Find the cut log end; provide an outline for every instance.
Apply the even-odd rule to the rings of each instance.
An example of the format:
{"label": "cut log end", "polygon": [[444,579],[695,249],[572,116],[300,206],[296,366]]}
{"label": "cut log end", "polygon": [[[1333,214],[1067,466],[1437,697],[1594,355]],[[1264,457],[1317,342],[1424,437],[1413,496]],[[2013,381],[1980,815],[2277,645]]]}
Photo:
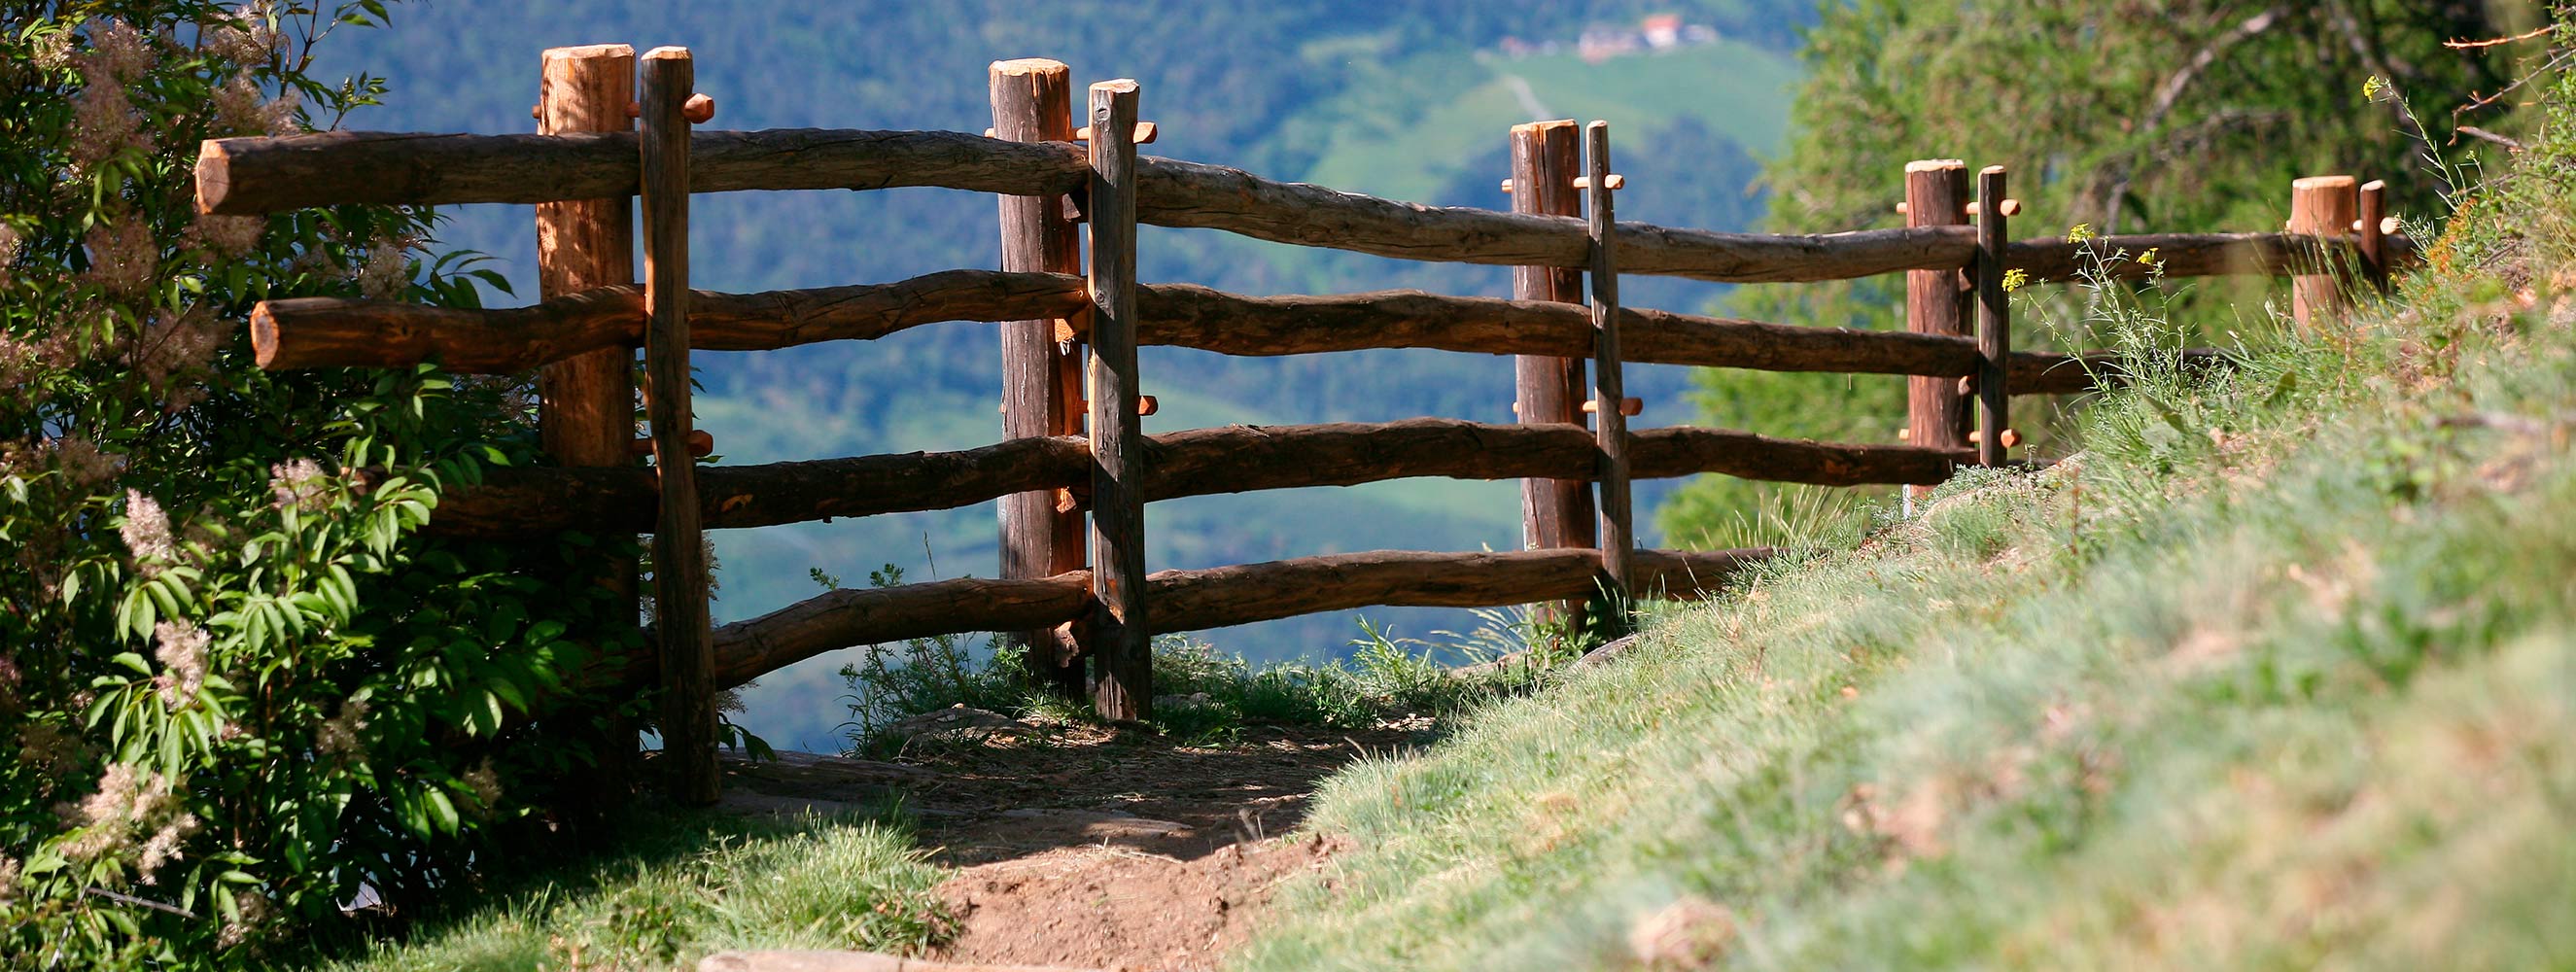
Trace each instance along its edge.
{"label": "cut log end", "polygon": [[1022,58],[992,61],[989,67],[990,73],[996,77],[1025,77],[1030,76],[1069,77],[1069,67],[1063,62],[1045,58]]}
{"label": "cut log end", "polygon": [[630,44],[613,43],[606,44],[566,46],[546,49],[541,56],[541,63],[546,62],[584,60],[601,57],[634,57],[634,49]]}
{"label": "cut log end", "polygon": [[201,142],[200,154],[195,167],[196,209],[201,215],[218,212],[230,190],[230,176],[231,162],[228,151],[221,140],[209,139]]}
{"label": "cut log end", "polygon": [[1962,171],[1966,168],[1963,160],[1956,159],[1928,159],[1909,162],[1905,168],[1906,173],[1944,171]]}
{"label": "cut log end", "polygon": [[268,301],[262,301],[254,307],[249,324],[256,365],[262,369],[273,369],[278,367],[279,341],[278,325]]}
{"label": "cut log end", "polygon": [[2349,175],[2328,175],[2299,178],[2293,182],[2294,191],[2320,191],[2356,189],[2359,180]]}

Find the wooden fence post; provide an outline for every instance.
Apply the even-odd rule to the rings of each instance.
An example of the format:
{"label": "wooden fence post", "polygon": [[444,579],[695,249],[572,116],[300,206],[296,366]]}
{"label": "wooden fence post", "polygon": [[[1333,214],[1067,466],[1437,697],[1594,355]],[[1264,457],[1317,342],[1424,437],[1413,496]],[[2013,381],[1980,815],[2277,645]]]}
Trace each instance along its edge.
{"label": "wooden fence post", "polygon": [[661,726],[670,797],[684,805],[714,804],[720,789],[708,576],[695,483],[695,460],[688,442],[692,425],[688,307],[689,124],[682,112],[694,88],[693,62],[688,48],[663,47],[647,52],[641,60],[640,162],[646,268],[646,316],[647,410],[660,497],[654,548],[657,631],[659,635],[663,697]]}
{"label": "wooden fence post", "polygon": [[1146,616],[1142,442],[1137,379],[1136,260],[1137,175],[1135,137],[1139,92],[1136,82],[1124,79],[1093,84],[1089,89],[1090,165],[1089,209],[1093,355],[1089,363],[1090,391],[1089,426],[1092,431],[1092,534],[1095,657],[1094,701],[1097,714],[1109,720],[1136,720],[1150,715],[1152,698],[1150,632]]}
{"label": "wooden fence post", "polygon": [[[1961,269],[1907,271],[1907,323],[1909,332],[1956,337],[1970,337],[1969,310],[1973,290]],[[1970,420],[1965,397],[1953,379],[1917,376],[1908,379],[1908,442],[1915,446],[1940,449],[1965,449]],[[1907,225],[1911,227],[1962,225],[1967,221],[1968,174],[1963,162],[1954,159],[1912,161],[1905,169]],[[1910,493],[1922,488],[1908,487]]]}
{"label": "wooden fence post", "polygon": [[[2348,174],[2302,178],[2294,181],[2288,232],[2331,239],[2349,235],[2358,207],[2357,181]],[[2339,264],[2330,248],[2314,247],[2306,249],[2317,263],[2312,272],[2293,277],[2293,318],[2303,331],[2314,328],[2320,321],[2340,318],[2349,308],[2349,299],[2336,272]]]}
{"label": "wooden fence post", "polygon": [[[1509,130],[1513,209],[1514,213],[1581,217],[1583,197],[1573,184],[1581,165],[1578,127],[1571,119],[1518,124]],[[1525,549],[1595,546],[1594,512],[1590,482],[1530,478],[1521,482]],[[1583,359],[1524,355],[1515,357],[1517,421],[1524,424],[1585,423],[1580,404],[1587,398]],[[1580,304],[1584,301],[1582,270],[1543,266],[1514,266],[1512,273],[1514,299]],[[1567,604],[1561,610],[1566,617],[1581,617],[1581,604]]]}
{"label": "wooden fence post", "polygon": [[1586,129],[1589,204],[1591,315],[1596,337],[1594,411],[1601,461],[1599,475],[1600,549],[1614,616],[1606,620],[1614,633],[1624,633],[1633,584],[1635,554],[1619,329],[1619,305],[1614,246],[1615,221],[1608,122],[1595,119]]}
{"label": "wooden fence post", "polygon": [[[539,369],[538,420],[542,449],[561,466],[628,466],[637,462],[630,449],[634,434],[633,350],[621,346],[587,353]],[[536,208],[539,297],[555,298],[596,288],[635,283],[631,196],[537,204]],[[632,130],[631,106],[635,97],[635,56],[629,44],[550,48],[542,54],[537,118],[539,134]],[[568,724],[601,723],[605,729],[592,744],[598,762],[589,779],[571,788],[575,799],[603,807],[630,792],[638,746],[635,728],[610,705],[567,712]],[[637,601],[638,567],[634,559],[619,557],[596,565],[596,582],[609,590],[630,624]]]}
{"label": "wooden fence post", "polygon": [[1978,245],[1976,262],[1977,338],[1980,359],[1976,387],[1979,404],[1978,462],[1988,467],[2005,463],[2009,444],[2005,434],[2009,420],[2009,394],[2006,377],[2011,345],[2009,296],[2004,285],[2007,236],[2006,171],[2001,165],[1982,168],[1978,178]]}
{"label": "wooden fence post", "polygon": [[2384,181],[2374,180],[2359,186],[2356,228],[2364,275],[2376,292],[2384,295],[2390,290],[2390,275],[2387,262],[2385,221],[2387,217],[2386,206],[2387,185]]}
{"label": "wooden fence post", "polygon": [[[1084,349],[1080,339],[1059,341],[1058,320],[1022,320],[1001,324],[1003,439],[1079,435],[1083,432],[1082,377]],[[1059,503],[1060,489],[1012,494],[1000,501],[1001,577],[1006,580],[1043,578],[1081,569],[1085,562],[1084,512],[1072,503]],[[1075,131],[1071,116],[1069,67],[1051,59],[993,61],[988,72],[995,138],[1018,142],[1071,142]],[[1081,233],[1063,208],[1064,196],[999,196],[1002,271],[1082,273]],[[1085,684],[1076,645],[1059,640],[1053,631],[1012,633],[1012,639],[1024,646],[1031,680],[1068,698],[1080,697]]]}

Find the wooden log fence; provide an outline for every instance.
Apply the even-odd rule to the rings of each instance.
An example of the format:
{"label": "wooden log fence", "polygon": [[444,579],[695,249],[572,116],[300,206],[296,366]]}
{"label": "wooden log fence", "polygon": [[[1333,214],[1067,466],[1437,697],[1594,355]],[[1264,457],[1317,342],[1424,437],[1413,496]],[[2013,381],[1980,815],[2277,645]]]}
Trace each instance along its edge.
{"label": "wooden log fence", "polygon": [[1591,322],[1595,335],[1595,394],[1592,401],[1597,443],[1601,453],[1598,465],[1600,527],[1598,547],[1601,552],[1605,590],[1619,615],[1611,627],[1625,634],[1626,610],[1634,578],[1634,543],[1629,436],[1626,423],[1614,228],[1615,222],[1608,122],[1597,120],[1586,127],[1586,189],[1591,240]]}
{"label": "wooden log fence", "polygon": [[[1599,448],[1592,432],[1573,424],[1513,425],[1424,418],[1396,422],[1206,428],[1146,437],[1143,494],[1148,501],[1280,489],[1354,485],[1403,478],[1588,480],[1595,475]],[[1035,490],[1089,490],[1090,444],[1080,436],[1016,440],[969,450],[709,467],[696,477],[704,526],[711,529],[749,528],[837,518],[954,508]],[[1650,479],[1706,474],[1826,486],[1937,484],[1974,459],[1973,450],[1934,450],[1904,445],[1821,443],[1711,428],[1673,427],[1632,431],[1628,447],[1632,477]],[[655,520],[655,491],[649,470],[538,468],[489,470],[482,484],[445,495],[427,531],[436,536],[493,539],[569,530],[603,533],[648,531]]]}
{"label": "wooden log fence", "polygon": [[[1515,125],[1509,132],[1514,214],[1580,218],[1585,200],[1575,187],[1581,155],[1575,123],[1569,119]],[[1515,395],[1513,409],[1517,421],[1526,424],[1581,424],[1584,420],[1585,357],[1592,349],[1587,341],[1556,353],[1521,353],[1514,357]],[[1522,546],[1529,549],[1591,548],[1596,540],[1594,500],[1588,483],[1572,478],[1529,477],[1521,480]],[[1584,337],[1591,338],[1588,312],[1582,312],[1584,272],[1571,267],[1530,264],[1512,267],[1513,299],[1586,314]],[[1545,608],[1547,617],[1580,616],[1580,601]]]}
{"label": "wooden log fence", "polygon": [[[654,535],[656,652],[627,670],[661,690],[666,785],[684,803],[716,798],[714,691],[842,646],[978,631],[1012,632],[1032,649],[1033,675],[1121,720],[1151,713],[1151,636],[1376,605],[1493,606],[1595,598],[1696,598],[1775,552],[1637,550],[1629,480],[1705,474],[1822,485],[1935,485],[1963,466],[2008,462],[2010,397],[2111,388],[2144,363],[2109,354],[2013,351],[2006,283],[2252,274],[2295,277],[2302,323],[2338,311],[2347,269],[2375,284],[2416,261],[2414,244],[2381,222],[2385,187],[2302,179],[2290,233],[2162,234],[2010,241],[2004,172],[1947,161],[1908,167],[1908,228],[1810,235],[1720,233],[1617,221],[1606,123],[1542,122],[1513,129],[1512,212],[1421,206],[1137,153],[1139,86],[1125,80],[1090,87],[1087,145],[1071,129],[1069,70],[1049,60],[994,63],[992,134],[832,130],[706,131],[687,50],[608,46],[548,51],[537,135],[426,135],[342,132],[207,141],[197,169],[200,210],[240,215],[335,204],[540,204],[542,301],[522,308],[471,310],[328,298],[262,302],[251,319],[262,368],[405,367],[431,361],[458,373],[546,374],[543,420],[554,467],[497,470],[444,496],[428,529],[447,536],[515,539],[567,530]],[[944,321],[996,322],[1004,329],[1004,439],[982,449],[700,468],[687,379],[690,350],[771,350],[830,340],[867,340]],[[894,283],[738,294],[688,289],[686,217],[691,193],[935,186],[1001,195],[1001,269],[945,271]],[[1505,425],[1437,419],[1141,433],[1136,349],[1145,344],[1257,356],[1412,347],[1520,358],[1519,422]],[[1410,477],[1529,481],[1529,549],[1488,554],[1381,551],[1148,574],[1144,549],[1146,503],[1183,496],[1357,484]],[[966,506],[1003,498],[1004,577],[839,591],[720,629],[709,624],[701,531]],[[1910,377],[1909,444],[1817,443],[1711,428],[1627,429],[1622,366],[1631,362]],[[1135,279],[1138,226],[1215,228],[1258,239],[1409,259],[1514,266],[1514,300],[1399,292],[1262,298]],[[1912,284],[1907,333],[1804,327],[1621,307],[1617,278],[1633,272],[1727,282],[1816,282],[1905,272]],[[652,467],[627,459],[633,354],[644,350]],[[635,284],[623,217],[640,197],[648,272]],[[638,131],[616,110],[642,68]],[[2215,351],[2185,351],[2180,363],[2223,361]]]}
{"label": "wooden log fence", "polygon": [[[1271,356],[1382,348],[1426,348],[1470,353],[1582,357],[1595,351],[1589,311],[1579,304],[1450,296],[1404,291],[1318,296],[1243,297],[1193,285],[1163,284],[1139,287],[1140,345],[1185,347],[1241,356]],[[256,359],[263,368],[406,367],[431,361],[460,374],[509,374],[585,352],[643,343],[642,290],[629,284],[564,296],[520,308],[462,309],[344,298],[300,298],[262,302],[252,312],[251,331]],[[1087,336],[1090,299],[1081,276],[951,269],[892,283],[740,294],[692,291],[692,346],[702,350],[776,350],[831,340],[866,340],[946,321],[1009,321],[1049,315],[1076,340]],[[1631,362],[1786,371],[1965,377],[1976,374],[1981,356],[1973,339],[1895,332],[1788,325],[1621,307],[1622,358]],[[2016,394],[2072,394],[2116,382],[2125,364],[2111,353],[2013,352],[2008,361]],[[2217,360],[2218,351],[2184,351],[2192,360]]]}
{"label": "wooden log fence", "polygon": [[[1491,553],[1371,551],[1188,571],[1157,571],[1145,583],[1153,633],[1176,633],[1369,606],[1487,607],[1584,596],[1592,591],[1603,568],[1599,551],[1560,549]],[[882,589],[836,591],[715,630],[717,682],[730,687],[812,656],[844,647],[950,634],[1049,626],[1085,617],[1093,609],[1088,570],[1049,578],[1016,580],[955,579]],[[1634,551],[1638,591],[1685,601],[1721,588],[1727,578],[1778,553],[1767,547],[1722,551]]]}
{"label": "wooden log fence", "polygon": [[[633,467],[637,461],[630,451],[635,431],[634,344],[597,344],[510,368],[511,372],[537,371],[539,437],[542,450],[566,467]],[[556,299],[635,281],[632,197],[621,195],[538,204],[535,208],[539,296]],[[630,45],[618,44],[553,49],[542,54],[536,117],[541,134],[632,130],[628,109],[635,99],[635,55]],[[566,717],[567,725],[600,725],[602,734],[589,749],[601,755],[587,777],[570,789],[605,802],[632,790],[637,733],[615,704]],[[617,556],[592,565],[594,581],[620,603],[635,604],[640,581],[636,560]],[[644,319],[640,288],[633,288],[637,299],[625,319],[639,341]],[[370,329],[356,333],[357,341],[377,340]]]}
{"label": "wooden log fence", "polygon": [[[1059,325],[1088,308],[1090,299],[1078,278],[1083,270],[1082,236],[1061,196],[999,196],[1001,271],[1066,275],[1056,296],[1072,299],[1007,320],[1001,329],[1003,436],[1008,439],[1083,435],[1085,345],[1080,338],[1059,340]],[[1006,579],[1040,578],[1075,571],[1086,565],[1086,522],[1082,511],[1057,502],[1057,493],[1047,489],[1004,496],[1000,509],[1000,576]],[[1022,59],[995,62],[987,69],[995,137],[1014,142],[1070,142],[1074,137],[1069,66],[1053,60]],[[1048,631],[1026,630],[1009,634],[1027,660],[1030,679],[1069,699],[1086,689],[1079,659]],[[925,301],[899,298],[894,307],[919,308]]]}
{"label": "wooden log fence", "polygon": [[[636,148],[632,134],[472,135],[335,132],[211,140],[202,152],[196,170],[200,212],[248,214],[349,203],[396,204],[528,203],[634,194],[637,185]],[[1139,156],[1139,222],[1151,225],[1224,230],[1259,239],[1415,260],[1581,269],[1588,263],[1588,227],[1579,219],[1403,203],[1303,184],[1281,183],[1227,167]],[[934,187],[1014,195],[1063,195],[1089,179],[1084,149],[1059,143],[1023,143],[952,132],[777,130],[696,133],[691,144],[693,192]],[[1716,282],[1810,282],[1969,265],[1976,247],[1973,227],[1954,226],[1821,234],[1716,233],[1631,222],[1617,228],[1624,273],[1679,276]],[[2319,247],[2319,237],[2284,233],[2109,236],[2092,241],[2098,252],[2159,250],[2174,257],[2165,277],[2286,272]],[[2052,238],[2015,242],[2009,258],[2036,282],[2074,280],[2086,268],[2085,247]],[[2345,235],[2331,235],[2321,245],[2338,253],[2357,245]],[[2412,246],[2396,241],[2399,260],[2411,258]]]}

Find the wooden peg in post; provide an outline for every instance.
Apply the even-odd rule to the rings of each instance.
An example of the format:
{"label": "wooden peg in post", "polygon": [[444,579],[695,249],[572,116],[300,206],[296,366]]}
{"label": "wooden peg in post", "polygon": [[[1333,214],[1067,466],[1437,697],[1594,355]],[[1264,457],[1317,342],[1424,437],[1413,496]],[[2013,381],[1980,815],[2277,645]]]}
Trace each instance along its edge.
{"label": "wooden peg in post", "polygon": [[[1642,411],[1642,400],[1635,397],[1623,397],[1619,411],[1622,416],[1633,417],[1640,415]],[[1585,400],[1581,410],[1587,414],[1597,414],[1599,410],[1599,402],[1594,400]]]}
{"label": "wooden peg in post", "polygon": [[[1624,188],[1625,184],[1624,175],[1612,173],[1605,176],[1602,181],[1608,190],[1619,190]],[[1574,189],[1588,191],[1591,187],[1593,178],[1589,175],[1575,177]]]}
{"label": "wooden peg in post", "polygon": [[693,62],[687,48],[666,47],[647,52],[641,60],[640,181],[646,260],[646,351],[649,411],[661,508],[654,537],[656,589],[656,629],[661,646],[663,758],[673,801],[688,806],[712,805],[719,797],[718,720],[708,597],[710,588],[693,462],[688,452],[691,430],[688,235],[690,130],[683,111],[694,84]]}
{"label": "wooden peg in post", "polygon": [[2317,264],[2311,272],[2293,277],[2293,318],[2302,329],[2313,329],[2323,321],[2340,318],[2348,308],[2348,300],[2335,273],[2334,251],[2327,241],[2340,235],[2357,218],[2358,200],[2357,180],[2345,174],[2304,178],[2294,181],[2288,232],[2318,238],[2306,252]]}
{"label": "wooden peg in post", "polygon": [[[1137,144],[1152,144],[1158,138],[1158,126],[1153,121],[1135,122],[1133,142]],[[1088,142],[1093,138],[1094,127],[1086,125],[1075,130],[1072,137],[1073,141]]]}
{"label": "wooden peg in post", "polygon": [[[715,103],[711,96],[700,93],[692,95],[682,108],[682,118],[693,124],[702,124],[713,119],[715,109]],[[629,117],[639,117],[642,111],[640,103],[630,102],[628,108]]]}
{"label": "wooden peg in post", "polygon": [[[1159,403],[1157,397],[1152,395],[1138,395],[1138,413],[1139,417],[1155,415],[1159,410]],[[1086,399],[1081,402],[1087,412],[1090,406],[1090,401]]]}
{"label": "wooden peg in post", "polygon": [[[713,454],[714,446],[711,434],[703,430],[693,429],[687,435],[687,451],[692,458],[704,458]],[[652,438],[640,438],[630,443],[630,454],[640,457],[652,455],[654,446]]]}
{"label": "wooden peg in post", "polygon": [[[2019,216],[2022,207],[2018,199],[2006,199],[2001,203],[2000,211],[2003,216],[2008,217]],[[1982,215],[1982,207],[1983,199],[1969,201],[1965,208],[1965,213],[1972,217],[1978,217]]]}
{"label": "wooden peg in post", "polygon": [[1616,612],[1605,634],[1615,637],[1629,632],[1627,611],[1634,580],[1634,540],[1626,422],[1628,398],[1624,396],[1615,245],[1614,192],[1617,178],[1611,173],[1609,124],[1597,119],[1585,128],[1587,176],[1582,182],[1588,194],[1591,318],[1595,334],[1595,394],[1590,404],[1596,415],[1596,438],[1601,454],[1599,477],[1599,544],[1608,594]]}
{"label": "wooden peg in post", "polygon": [[1089,115],[1096,137],[1090,140],[1090,290],[1093,297],[1090,426],[1092,433],[1092,546],[1095,643],[1093,694],[1096,713],[1111,721],[1132,721],[1150,716],[1153,695],[1144,545],[1143,442],[1138,414],[1136,280],[1137,153],[1134,138],[1140,88],[1132,79],[1093,84],[1089,93]]}
{"label": "wooden peg in post", "polygon": [[2005,196],[2006,170],[1999,165],[1981,169],[1978,178],[1979,201],[2000,201],[1991,207],[1993,214],[1978,216],[1975,279],[1977,302],[1976,334],[1979,356],[1975,387],[1979,408],[1979,429],[1970,439],[1978,445],[1979,465],[2001,466],[2018,437],[2006,428],[2009,418],[2009,400],[2006,377],[2011,345],[2009,296],[2003,284],[2008,247],[2007,218],[2019,208]]}
{"label": "wooden peg in post", "polygon": [[[1004,440],[1084,434],[1082,383],[1087,350],[1072,320],[1007,321],[1001,325]],[[1013,580],[1034,580],[1081,570],[1087,563],[1086,523],[1082,507],[1063,503],[1055,491],[1033,490],[1000,498],[1001,577]],[[1074,118],[1069,67],[1054,60],[1031,58],[993,62],[987,71],[995,137],[1014,142],[1063,142],[1071,140]],[[1078,216],[1067,196],[1004,196],[999,196],[1000,270],[1081,274],[1083,263]],[[1028,648],[1028,678],[1064,698],[1079,698],[1085,691],[1085,672],[1071,660],[1088,652],[1060,653],[1049,632],[1021,631],[1006,636]]]}

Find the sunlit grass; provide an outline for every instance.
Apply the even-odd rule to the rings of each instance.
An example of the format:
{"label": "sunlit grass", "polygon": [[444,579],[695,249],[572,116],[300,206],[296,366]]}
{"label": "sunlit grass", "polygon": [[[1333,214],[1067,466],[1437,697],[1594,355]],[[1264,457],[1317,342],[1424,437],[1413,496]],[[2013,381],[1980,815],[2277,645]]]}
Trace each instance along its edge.
{"label": "sunlit grass", "polygon": [[2564,965],[2576,939],[2562,912],[2576,878],[2576,526],[2559,513],[2575,502],[2576,298],[2502,293],[2475,281],[2428,283],[2390,311],[2317,338],[2255,328],[2238,368],[2210,379],[2160,373],[2082,417],[2079,454],[2045,472],[1965,475],[1852,550],[1775,568],[1721,602],[1671,617],[1623,662],[1490,709],[1424,757],[1367,762],[1330,780],[1309,826],[1357,838],[1329,886],[1306,885],[1237,962],[1246,967],[1550,968],[1713,964],[1776,968],[2353,966],[2522,968]]}
{"label": "sunlit grass", "polygon": [[693,816],[640,822],[620,832],[613,857],[560,864],[519,880],[516,889],[502,894],[459,893],[456,914],[429,923],[403,941],[379,943],[365,956],[314,966],[334,972],[528,972],[579,969],[686,969],[711,952],[737,948],[863,949],[890,952],[916,952],[944,933],[946,922],[930,892],[944,872],[924,862],[906,829],[882,821],[811,816],[773,822]]}

